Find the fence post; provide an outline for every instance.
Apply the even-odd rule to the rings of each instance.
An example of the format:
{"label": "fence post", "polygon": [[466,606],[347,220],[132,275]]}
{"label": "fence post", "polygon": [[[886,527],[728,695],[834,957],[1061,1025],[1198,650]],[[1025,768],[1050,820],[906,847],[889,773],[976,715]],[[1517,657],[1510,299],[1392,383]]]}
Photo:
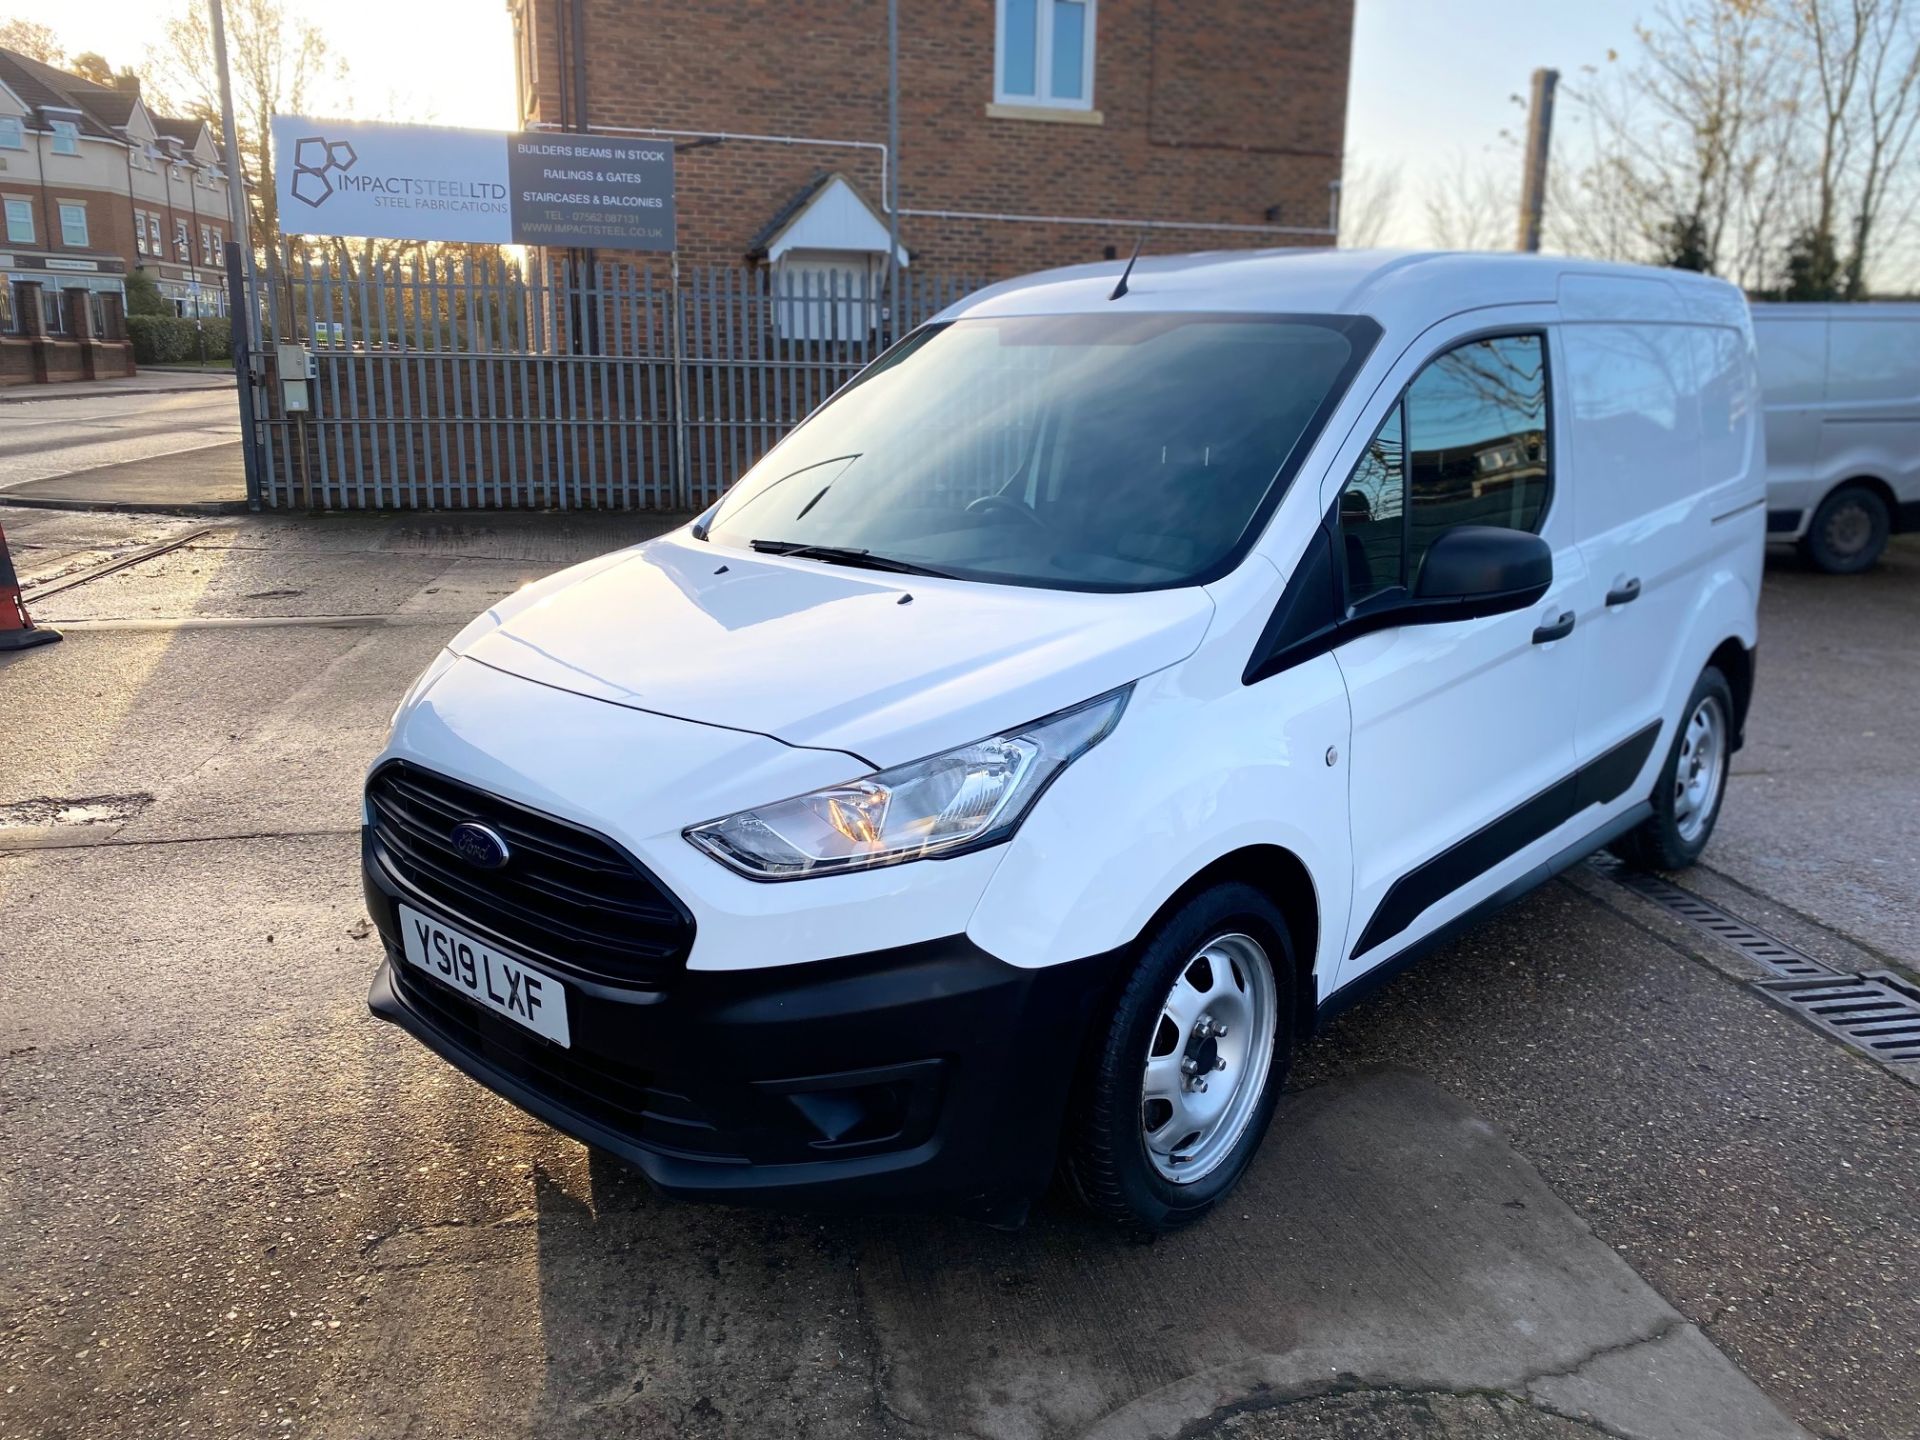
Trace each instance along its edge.
{"label": "fence post", "polygon": [[[241,246],[236,240],[229,238],[223,248],[229,293],[228,308],[242,442],[242,460],[249,510],[258,511],[262,508],[262,482],[257,446],[253,366],[253,294],[243,267]],[[240,173],[238,166],[230,166],[230,183],[238,185]]]}
{"label": "fence post", "polygon": [[675,417],[674,499],[676,504],[684,503],[687,508],[694,508],[690,468],[686,381],[687,351],[679,256],[676,248],[671,254],[671,290],[670,359]]}

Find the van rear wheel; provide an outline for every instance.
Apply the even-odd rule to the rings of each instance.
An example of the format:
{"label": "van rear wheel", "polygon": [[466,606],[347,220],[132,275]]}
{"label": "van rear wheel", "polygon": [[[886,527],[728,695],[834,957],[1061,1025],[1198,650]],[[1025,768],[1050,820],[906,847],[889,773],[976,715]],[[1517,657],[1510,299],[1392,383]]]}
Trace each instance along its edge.
{"label": "van rear wheel", "polygon": [[1610,847],[1627,864],[1643,869],[1676,870],[1690,867],[1703,852],[1713,832],[1725,795],[1732,751],[1734,705],[1730,686],[1720,669],[1709,666],[1696,683],[1655,786],[1650,817]]}
{"label": "van rear wheel", "polygon": [[1200,1219],[1239,1181],[1266,1131],[1289,1067],[1294,1029],[1294,957],[1285,919],[1265,895],[1245,884],[1227,883],[1204,890],[1158,921],[1143,939],[1136,963],[1089,1055],[1069,1119],[1064,1151],[1066,1177],[1085,1205],[1128,1231],[1145,1237],[1170,1232]]}
{"label": "van rear wheel", "polygon": [[1839,487],[1819,504],[1799,547],[1803,556],[1819,569],[1830,574],[1850,574],[1864,572],[1878,562],[1891,534],[1891,515],[1883,497],[1867,485],[1853,484]]}

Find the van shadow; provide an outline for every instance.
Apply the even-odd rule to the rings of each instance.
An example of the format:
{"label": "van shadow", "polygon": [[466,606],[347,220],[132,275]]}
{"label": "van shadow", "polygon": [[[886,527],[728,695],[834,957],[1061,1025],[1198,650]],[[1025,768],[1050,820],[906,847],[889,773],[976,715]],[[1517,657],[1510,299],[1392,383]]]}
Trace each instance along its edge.
{"label": "van shadow", "polygon": [[1291,1094],[1255,1168],[1222,1210],[1197,1228],[1150,1245],[1129,1243],[1056,1198],[1015,1234],[945,1218],[820,1219],[664,1202],[615,1162],[595,1157],[589,1201],[550,1184],[538,1189],[538,1273],[547,1358],[537,1433],[575,1435],[966,1435],[1012,1439],[1073,1434],[1142,1405],[1174,1428],[1257,1391],[1307,1390],[1349,1373],[1397,1383],[1507,1386],[1658,1324],[1665,1307],[1554,1195],[1494,1131],[1420,1076],[1380,1068]]}

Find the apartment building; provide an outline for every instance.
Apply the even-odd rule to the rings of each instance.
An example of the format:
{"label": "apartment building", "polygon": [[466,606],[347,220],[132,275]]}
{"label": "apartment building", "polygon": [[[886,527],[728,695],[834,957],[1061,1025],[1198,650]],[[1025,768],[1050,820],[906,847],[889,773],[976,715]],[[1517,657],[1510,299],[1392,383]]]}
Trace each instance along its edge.
{"label": "apartment building", "polygon": [[683,260],[858,275],[884,263],[888,246],[883,168],[899,166],[901,263],[982,281],[1058,264],[1126,255],[1140,239],[1150,251],[1330,243],[1343,143],[1353,0],[900,0],[900,153],[886,154],[888,73],[886,0],[632,0],[508,0],[515,24],[520,113],[527,127],[677,134],[678,237]]}
{"label": "apartment building", "polygon": [[1,330],[23,332],[22,297],[32,293],[47,335],[73,335],[79,327],[71,296],[84,291],[100,320],[100,296],[123,296],[126,275],[137,268],[147,272],[180,314],[220,314],[226,309],[224,247],[228,230],[227,178],[209,125],[151,113],[137,90],[109,88],[0,48],[0,202],[4,208],[4,235],[0,238]]}

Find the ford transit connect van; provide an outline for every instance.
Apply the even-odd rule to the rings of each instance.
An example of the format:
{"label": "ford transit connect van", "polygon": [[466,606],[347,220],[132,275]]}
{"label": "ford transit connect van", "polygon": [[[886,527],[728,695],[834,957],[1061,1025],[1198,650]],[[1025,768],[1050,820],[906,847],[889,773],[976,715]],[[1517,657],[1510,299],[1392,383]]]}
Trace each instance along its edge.
{"label": "ford transit connect van", "polygon": [[1762,304],[1752,308],[1763,396],[1768,473],[1768,538],[1795,543],[1809,562],[1828,573],[1858,573],[1875,565],[1892,534],[1920,529],[1920,303],[1857,303],[1849,304]]}
{"label": "ford transit connect van", "polygon": [[1164,1231],[1200,1217],[1239,1179],[1264,1134],[1294,1050],[1319,1020],[1456,930],[1605,844],[1645,865],[1686,866],[1712,835],[1751,691],[1766,500],[1751,326],[1737,290],[1698,276],[1541,258],[1347,253],[1210,254],[1068,269],[985,289],[895,345],[752,468],[695,524],[524,588],[463,629],[407,694],[365,788],[364,885],[386,951],[370,1006],[479,1081],[678,1195],[814,1207],[945,1206],[1013,1223],[1059,1166],[1089,1206],[1134,1231]]}

